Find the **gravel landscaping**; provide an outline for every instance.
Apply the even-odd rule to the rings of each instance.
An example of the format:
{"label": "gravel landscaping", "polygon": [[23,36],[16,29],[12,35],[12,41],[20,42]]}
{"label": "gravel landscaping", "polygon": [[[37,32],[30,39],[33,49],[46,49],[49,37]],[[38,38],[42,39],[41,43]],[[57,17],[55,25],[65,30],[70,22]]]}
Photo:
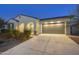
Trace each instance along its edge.
{"label": "gravel landscaping", "polygon": [[20,41],[13,39],[1,39],[0,37],[0,43],[1,41],[0,46],[0,53],[1,53],[17,45],[21,43]]}
{"label": "gravel landscaping", "polygon": [[79,44],[79,36],[69,36],[72,40],[78,44]]}

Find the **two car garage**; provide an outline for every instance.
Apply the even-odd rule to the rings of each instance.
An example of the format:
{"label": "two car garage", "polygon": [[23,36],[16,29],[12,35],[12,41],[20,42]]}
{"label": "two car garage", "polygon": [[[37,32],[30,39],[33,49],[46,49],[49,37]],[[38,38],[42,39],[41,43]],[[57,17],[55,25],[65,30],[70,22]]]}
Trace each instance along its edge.
{"label": "two car garage", "polygon": [[42,24],[41,28],[41,32],[47,34],[71,34],[70,20],[71,20],[73,16],[69,15],[71,16],[63,16],[50,18],[45,18],[40,20],[41,24]]}

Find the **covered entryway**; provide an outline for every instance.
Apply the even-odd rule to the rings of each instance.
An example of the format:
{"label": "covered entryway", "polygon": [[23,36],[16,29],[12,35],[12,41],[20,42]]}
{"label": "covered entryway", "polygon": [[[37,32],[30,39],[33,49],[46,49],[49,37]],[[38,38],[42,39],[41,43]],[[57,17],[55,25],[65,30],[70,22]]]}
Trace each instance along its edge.
{"label": "covered entryway", "polygon": [[51,22],[53,23],[46,23],[42,24],[42,33],[53,34],[65,34],[65,26],[64,22],[59,23],[55,23]]}

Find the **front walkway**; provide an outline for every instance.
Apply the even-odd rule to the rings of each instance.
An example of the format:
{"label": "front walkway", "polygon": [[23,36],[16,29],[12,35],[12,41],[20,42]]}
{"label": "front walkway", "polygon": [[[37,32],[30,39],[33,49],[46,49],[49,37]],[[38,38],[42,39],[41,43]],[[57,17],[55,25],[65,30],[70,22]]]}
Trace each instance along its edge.
{"label": "front walkway", "polygon": [[44,54],[48,55],[50,54],[53,55],[66,54],[68,55],[69,54],[79,54],[79,45],[77,44],[69,38],[68,37],[68,36],[60,34],[42,34],[38,36],[36,36],[33,38],[27,41],[26,41],[23,43],[17,46],[2,53],[2,55],[7,55],[5,54],[10,55],[46,55]]}

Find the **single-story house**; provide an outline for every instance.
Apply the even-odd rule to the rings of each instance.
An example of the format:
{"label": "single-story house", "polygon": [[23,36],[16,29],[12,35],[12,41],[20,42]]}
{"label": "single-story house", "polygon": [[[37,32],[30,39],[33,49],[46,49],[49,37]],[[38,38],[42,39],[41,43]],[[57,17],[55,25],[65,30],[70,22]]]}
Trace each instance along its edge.
{"label": "single-story house", "polygon": [[21,15],[16,16],[16,17],[9,20],[7,24],[8,26],[8,28],[10,28],[18,30],[21,32],[24,32],[24,30],[29,29],[33,30],[32,31],[32,33],[33,35],[35,31],[37,34],[43,33],[56,34],[70,34],[71,33],[71,29],[69,25],[70,19],[71,21],[72,16],[63,16],[59,17],[47,18],[41,19],[34,17],[21,14]]}
{"label": "single-story house", "polygon": [[42,25],[42,33],[49,33],[54,34],[52,33],[57,34],[71,34],[71,28],[69,23],[71,20],[73,16],[71,15],[69,16],[65,16],[57,17],[49,18],[41,19],[40,21]]}

